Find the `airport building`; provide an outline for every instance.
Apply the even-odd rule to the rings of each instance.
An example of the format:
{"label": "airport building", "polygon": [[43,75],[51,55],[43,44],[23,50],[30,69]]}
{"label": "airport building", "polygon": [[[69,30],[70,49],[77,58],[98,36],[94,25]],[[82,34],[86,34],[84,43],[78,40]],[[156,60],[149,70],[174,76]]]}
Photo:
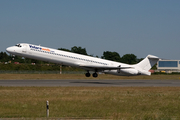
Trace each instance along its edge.
{"label": "airport building", "polygon": [[176,72],[180,72],[180,60],[159,60],[157,64],[157,70],[163,72],[161,71],[168,73]]}

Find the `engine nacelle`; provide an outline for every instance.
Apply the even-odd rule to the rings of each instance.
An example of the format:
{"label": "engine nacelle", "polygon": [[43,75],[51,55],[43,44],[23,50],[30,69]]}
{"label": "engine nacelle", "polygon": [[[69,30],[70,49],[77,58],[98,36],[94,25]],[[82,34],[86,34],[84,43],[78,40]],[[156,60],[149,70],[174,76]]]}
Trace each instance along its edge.
{"label": "engine nacelle", "polygon": [[120,73],[121,72],[132,75],[136,75],[140,74],[138,70],[134,69],[120,69]]}

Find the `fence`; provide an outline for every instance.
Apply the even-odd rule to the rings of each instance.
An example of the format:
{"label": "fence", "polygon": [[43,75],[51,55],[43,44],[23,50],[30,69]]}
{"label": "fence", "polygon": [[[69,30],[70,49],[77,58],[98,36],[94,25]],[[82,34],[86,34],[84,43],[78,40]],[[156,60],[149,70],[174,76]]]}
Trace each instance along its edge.
{"label": "fence", "polygon": [[[19,70],[15,71],[16,70],[0,70],[0,74],[60,74],[60,71],[38,71],[24,70],[23,71]],[[62,71],[62,74],[82,74],[86,73],[86,71]]]}

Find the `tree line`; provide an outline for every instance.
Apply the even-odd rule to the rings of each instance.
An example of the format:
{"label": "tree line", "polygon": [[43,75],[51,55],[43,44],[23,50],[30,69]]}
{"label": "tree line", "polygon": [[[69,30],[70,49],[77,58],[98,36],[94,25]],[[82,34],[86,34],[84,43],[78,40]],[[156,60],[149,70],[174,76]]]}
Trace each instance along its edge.
{"label": "tree line", "polygon": [[[103,54],[104,55],[100,57],[103,59],[111,60],[113,61],[125,63],[130,64],[135,64],[141,61],[143,58],[138,59],[136,55],[132,54],[126,54],[121,57],[120,57],[119,53],[115,52],[108,51],[104,51]],[[59,48],[59,50],[62,50],[75,53],[86,55],[88,55],[87,52],[85,48],[75,46],[71,48],[71,50],[63,48]],[[93,56],[91,55],[89,55],[89,56]],[[94,56],[97,57],[99,56]]]}
{"label": "tree line", "polygon": [[[108,51],[104,51],[103,54],[104,55],[100,57],[103,59],[111,60],[113,61],[125,63],[130,64],[135,64],[141,61],[144,58],[138,59],[136,55],[132,54],[126,54],[121,57],[119,54],[120,53]],[[9,55],[5,52],[1,52],[0,55],[0,62],[2,63],[10,61],[12,62],[27,63],[44,64],[49,62],[45,62],[43,61],[37,60],[26,58],[21,57],[17,56]],[[76,53],[84,55],[92,56],[93,55],[88,55],[86,49],[87,48],[84,48],[75,46],[70,49],[71,50],[64,48],[58,48],[58,50],[60,50]],[[97,57],[99,56],[94,56]]]}

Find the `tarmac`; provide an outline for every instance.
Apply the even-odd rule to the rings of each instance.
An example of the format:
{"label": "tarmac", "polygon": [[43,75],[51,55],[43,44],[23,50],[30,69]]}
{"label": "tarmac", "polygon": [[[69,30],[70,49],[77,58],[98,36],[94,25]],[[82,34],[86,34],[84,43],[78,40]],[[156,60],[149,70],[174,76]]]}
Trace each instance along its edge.
{"label": "tarmac", "polygon": [[87,87],[180,87],[180,80],[0,80],[0,86],[15,86],[13,87],[20,86],[40,86],[46,86],[55,87],[59,86],[63,87],[67,86],[80,87],[78,86]]}

